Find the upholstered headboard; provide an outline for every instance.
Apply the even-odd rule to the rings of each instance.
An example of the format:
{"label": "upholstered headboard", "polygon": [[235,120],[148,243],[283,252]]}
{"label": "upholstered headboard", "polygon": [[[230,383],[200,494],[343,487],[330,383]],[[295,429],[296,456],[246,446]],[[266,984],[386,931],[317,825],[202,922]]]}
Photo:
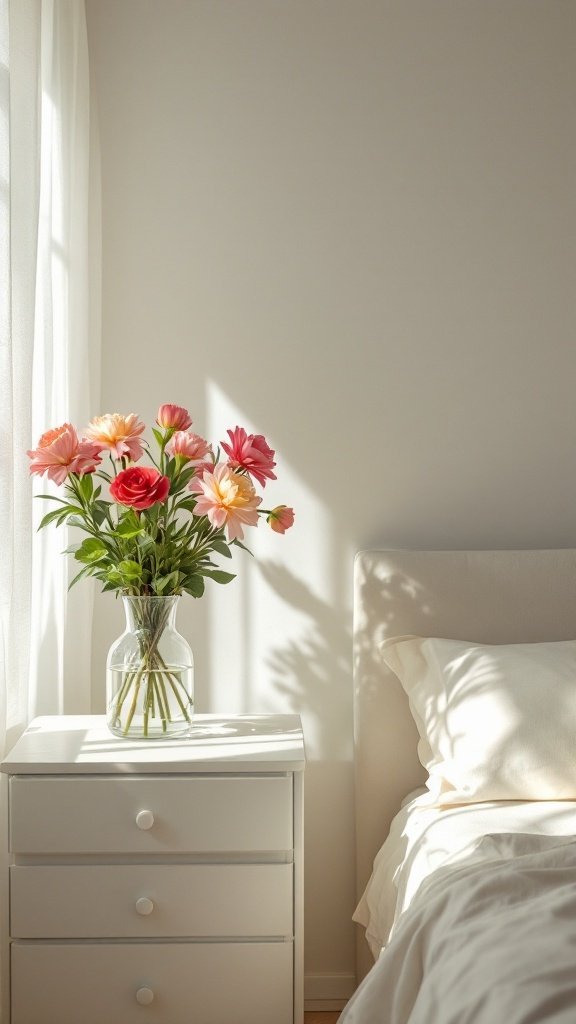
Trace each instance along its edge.
{"label": "upholstered headboard", "polygon": [[[417,735],[401,685],[380,658],[378,644],[386,637],[407,634],[453,638],[488,643],[517,643],[576,638],[576,549],[527,551],[363,551],[355,559],[354,662],[357,887],[359,896],[367,883],[375,856],[404,797],[425,779],[417,757]],[[364,976],[372,961],[362,933],[358,943],[358,978]]]}

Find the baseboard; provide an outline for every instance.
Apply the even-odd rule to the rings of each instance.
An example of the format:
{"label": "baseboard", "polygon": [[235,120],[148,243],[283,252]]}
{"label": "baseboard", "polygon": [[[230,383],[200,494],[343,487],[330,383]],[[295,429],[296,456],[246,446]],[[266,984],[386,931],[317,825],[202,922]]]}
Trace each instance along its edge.
{"label": "baseboard", "polygon": [[319,1011],[337,1011],[343,1009],[355,990],[356,984],[355,975],[346,973],[328,973],[324,974],[306,973],[304,983],[304,994],[305,1008],[308,1012]]}

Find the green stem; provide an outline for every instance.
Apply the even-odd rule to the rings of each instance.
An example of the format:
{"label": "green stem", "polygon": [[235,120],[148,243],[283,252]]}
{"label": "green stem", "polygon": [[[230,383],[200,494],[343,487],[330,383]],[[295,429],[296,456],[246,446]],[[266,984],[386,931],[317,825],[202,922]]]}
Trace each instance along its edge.
{"label": "green stem", "polygon": [[169,704],[161,676],[154,674],[154,684],[159,710],[159,716],[162,722],[162,731],[166,733],[168,722],[172,720],[170,713]]}
{"label": "green stem", "polygon": [[178,691],[177,687],[180,687],[184,692],[189,701],[186,702],[190,703],[190,698],[182,682],[175,673],[169,671],[159,652],[157,656],[162,665],[168,681],[169,682],[175,697],[185,718],[189,723],[191,720],[188,709],[183,702]]}
{"label": "green stem", "polygon": [[139,677],[137,681],[134,685],[135,686],[133,700],[130,709],[123,731],[124,735],[127,735],[136,710],[141,680],[141,673],[138,673]]}

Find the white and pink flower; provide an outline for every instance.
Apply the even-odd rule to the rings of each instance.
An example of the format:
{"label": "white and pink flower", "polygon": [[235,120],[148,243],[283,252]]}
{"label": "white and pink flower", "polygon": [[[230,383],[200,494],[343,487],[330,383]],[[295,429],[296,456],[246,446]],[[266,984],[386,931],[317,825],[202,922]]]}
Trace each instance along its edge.
{"label": "white and pink flower", "polygon": [[127,458],[132,461],[137,461],[143,453],[143,447],[139,436],[145,431],[145,424],[139,420],[137,414],[130,414],[126,415],[115,413],[96,417],[91,421],[86,429],[86,436],[96,444],[101,451],[108,450],[114,459]]}
{"label": "white and pink flower", "polygon": [[218,463],[211,470],[205,469],[202,478],[194,478],[188,488],[198,495],[195,510],[195,515],[206,515],[212,525],[217,528],[226,527],[228,540],[243,539],[243,526],[256,526],[258,522],[258,507],[262,499],[256,495],[253,485],[246,475],[235,472],[226,463]]}

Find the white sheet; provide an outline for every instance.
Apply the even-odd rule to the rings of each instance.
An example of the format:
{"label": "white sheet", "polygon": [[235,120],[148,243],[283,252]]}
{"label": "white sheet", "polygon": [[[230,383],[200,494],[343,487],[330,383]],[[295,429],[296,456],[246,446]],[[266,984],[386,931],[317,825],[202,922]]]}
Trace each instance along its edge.
{"label": "white sheet", "polygon": [[428,877],[401,919],[390,942],[340,1017],[340,1024],[500,1024],[574,1024],[576,1014],[576,838],[501,833],[482,837]]}
{"label": "white sheet", "polygon": [[431,872],[467,849],[472,842],[489,833],[528,833],[552,836],[576,836],[576,801],[497,802],[465,805],[442,809],[425,806],[430,795],[421,790],[409,796],[392,823],[389,836],[374,862],[374,871],[354,915],[354,920],[366,927],[366,937],[375,959],[391,937],[400,918],[410,905],[421,884]]}

